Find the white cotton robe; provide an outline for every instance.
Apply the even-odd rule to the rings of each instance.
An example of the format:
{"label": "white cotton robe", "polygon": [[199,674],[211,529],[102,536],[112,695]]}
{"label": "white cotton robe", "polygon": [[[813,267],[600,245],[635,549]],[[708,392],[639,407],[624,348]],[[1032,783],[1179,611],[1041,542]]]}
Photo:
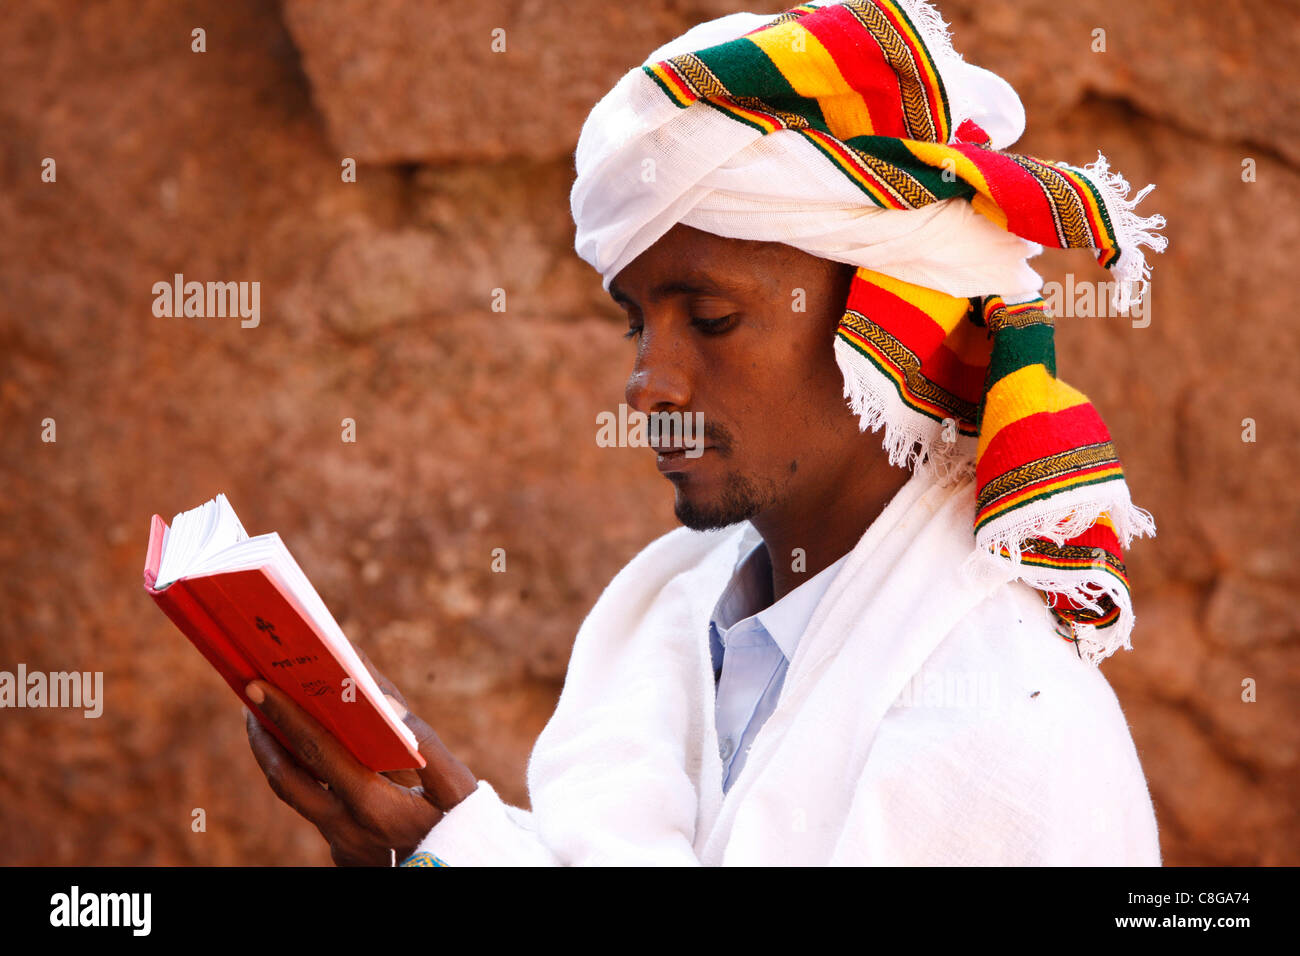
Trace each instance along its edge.
{"label": "white cotton robe", "polygon": [[1057,634],[1040,595],[1019,581],[972,581],[960,571],[973,546],[974,482],[969,478],[947,486],[918,473],[900,490],[866,531],[819,603],[792,659],[779,703],[757,735],[742,773],[724,797],[714,713],[715,688],[708,643],[708,616],[737,562],[758,537],[749,522],[719,531],[674,530],[648,545],[609,583],[578,632],[558,707],[536,742],[526,774],[532,812],[505,804],[487,780],[436,824],[418,848],[454,865],[1160,865],[1160,851],[1152,802],[1127,723],[1106,678]]}

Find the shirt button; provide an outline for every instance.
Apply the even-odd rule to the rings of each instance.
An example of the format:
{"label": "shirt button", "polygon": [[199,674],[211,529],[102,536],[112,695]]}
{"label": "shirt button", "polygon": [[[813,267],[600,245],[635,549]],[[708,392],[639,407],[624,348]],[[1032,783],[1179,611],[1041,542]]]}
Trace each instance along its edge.
{"label": "shirt button", "polygon": [[731,756],[734,750],[734,741],[730,738],[725,738],[720,745],[719,752],[721,759],[725,761]]}

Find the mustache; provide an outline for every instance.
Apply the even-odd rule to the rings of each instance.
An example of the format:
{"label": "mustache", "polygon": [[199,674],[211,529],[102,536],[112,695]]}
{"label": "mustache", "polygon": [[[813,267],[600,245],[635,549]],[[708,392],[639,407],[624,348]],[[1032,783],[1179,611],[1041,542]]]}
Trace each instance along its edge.
{"label": "mustache", "polygon": [[732,433],[723,425],[713,421],[703,413],[687,410],[676,410],[670,413],[648,413],[650,414],[681,415],[684,421],[688,416],[693,419],[696,414],[703,415],[703,424],[702,429],[696,439],[702,444],[711,445],[723,456],[729,455],[734,444]]}
{"label": "mustache", "polygon": [[706,443],[714,445],[717,450],[724,455],[729,454],[733,443],[732,435],[723,425],[712,422],[706,417],[704,428],[704,436]]}

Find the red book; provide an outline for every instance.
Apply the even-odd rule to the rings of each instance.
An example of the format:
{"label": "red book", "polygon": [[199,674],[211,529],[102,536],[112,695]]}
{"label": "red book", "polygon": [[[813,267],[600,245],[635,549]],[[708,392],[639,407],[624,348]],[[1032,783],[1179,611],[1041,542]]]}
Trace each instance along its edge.
{"label": "red book", "polygon": [[288,741],[245,695],[244,689],[251,680],[262,679],[280,689],[340,741],[364,765],[377,772],[424,767],[413,732],[402,722],[277,533],[249,538],[223,494],[196,509],[176,515],[170,528],[158,514],[153,516],[144,571],[145,591],[209,661],[263,725],[292,751]]}

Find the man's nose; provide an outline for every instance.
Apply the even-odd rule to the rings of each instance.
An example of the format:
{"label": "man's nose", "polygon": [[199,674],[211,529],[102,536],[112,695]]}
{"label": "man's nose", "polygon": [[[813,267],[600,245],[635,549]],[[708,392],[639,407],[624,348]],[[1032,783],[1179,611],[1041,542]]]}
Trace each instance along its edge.
{"label": "man's nose", "polygon": [[661,332],[657,335],[644,331],[638,346],[637,360],[625,388],[626,402],[630,408],[645,414],[687,408],[690,401],[690,379],[685,348]]}

